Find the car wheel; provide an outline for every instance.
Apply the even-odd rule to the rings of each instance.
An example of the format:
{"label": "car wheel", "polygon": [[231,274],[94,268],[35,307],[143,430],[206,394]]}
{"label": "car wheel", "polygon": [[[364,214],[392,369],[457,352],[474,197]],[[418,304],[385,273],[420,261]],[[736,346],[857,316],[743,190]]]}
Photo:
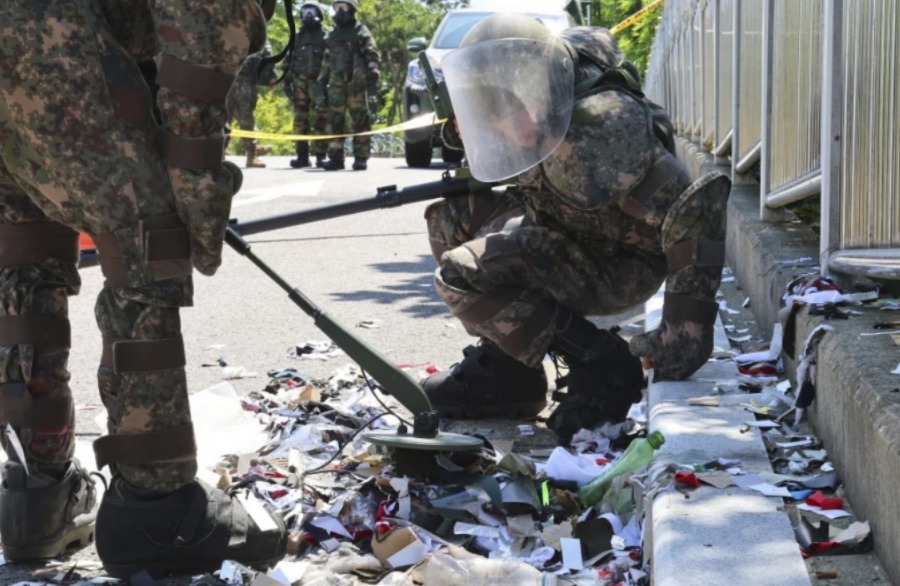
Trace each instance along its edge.
{"label": "car wheel", "polygon": [[453,164],[460,163],[464,155],[464,151],[457,150],[449,148],[446,146],[442,146],[441,149],[442,159],[445,163],[449,163]]}
{"label": "car wheel", "polygon": [[415,168],[425,168],[429,167],[431,163],[432,153],[431,140],[417,142],[405,142],[405,158],[408,166]]}

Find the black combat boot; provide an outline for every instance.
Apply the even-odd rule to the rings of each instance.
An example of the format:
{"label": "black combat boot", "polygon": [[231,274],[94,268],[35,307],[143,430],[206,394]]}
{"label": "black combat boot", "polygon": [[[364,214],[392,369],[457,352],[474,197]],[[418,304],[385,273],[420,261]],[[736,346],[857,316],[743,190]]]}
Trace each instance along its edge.
{"label": "black combat boot", "polygon": [[107,572],[114,577],[126,578],[141,570],[147,570],[154,578],[175,573],[201,573],[215,571],[226,558],[261,570],[274,565],[286,552],[286,533],[284,523],[279,517],[266,513],[260,526],[235,497],[196,480],[172,493],[158,493],[133,486],[119,476],[114,476],[107,492],[102,500],[97,519],[97,552]]}
{"label": "black combat boot", "polygon": [[345,170],[345,160],[343,156],[335,157],[328,160],[323,163],[322,168],[327,171],[341,170]]}
{"label": "black combat boot", "polygon": [[367,159],[360,157],[355,157],[354,164],[353,162],[352,168],[354,171],[363,170],[367,170]]}
{"label": "black combat boot", "polygon": [[553,430],[561,444],[568,444],[574,434],[583,428],[589,429],[608,421],[615,423],[624,421],[632,404],[641,400],[645,382],[643,370],[639,359],[630,353],[627,342],[616,334],[617,330],[600,330],[585,318],[572,313],[567,309],[559,307],[556,319],[556,332],[550,350],[569,366],[566,393],[556,392],[553,398],[560,403],[547,421],[548,428]]}
{"label": "black combat boot", "polygon": [[326,155],[324,154],[316,154],[316,160],[315,167],[318,168],[324,168],[324,166],[326,162]]}
{"label": "black combat boot", "polygon": [[447,370],[424,379],[421,383],[434,408],[441,416],[459,419],[497,416],[510,419],[535,417],[546,405],[547,381],[543,368],[531,368],[513,358],[491,342],[483,339],[479,345],[466,347],[463,351],[464,359]]}
{"label": "black combat boot", "polygon": [[295,147],[297,157],[295,159],[291,159],[289,163],[292,168],[301,168],[310,167],[311,165],[309,157],[309,151],[308,144],[303,141],[297,141]]}
{"label": "black combat boot", "polygon": [[74,459],[67,466],[61,480],[53,478],[33,468],[27,473],[20,463],[9,461],[3,464],[3,478],[0,487],[0,538],[5,559],[12,562],[50,559],[59,556],[71,545],[86,546],[93,540],[96,514],[95,508],[96,500],[94,480]]}

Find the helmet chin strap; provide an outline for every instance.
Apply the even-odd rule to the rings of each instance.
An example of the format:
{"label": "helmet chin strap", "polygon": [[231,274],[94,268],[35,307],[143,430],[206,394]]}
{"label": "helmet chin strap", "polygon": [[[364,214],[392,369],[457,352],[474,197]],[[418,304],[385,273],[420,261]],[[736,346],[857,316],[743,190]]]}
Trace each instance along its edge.
{"label": "helmet chin strap", "polygon": [[[262,60],[259,69],[259,73],[264,72],[269,64],[274,65],[279,63],[292,53],[295,37],[296,27],[292,5],[292,0],[283,0],[285,10],[285,14],[289,30],[289,38],[288,42],[282,51],[275,55]],[[281,73],[274,83],[276,84],[281,82],[285,76],[286,70]]]}

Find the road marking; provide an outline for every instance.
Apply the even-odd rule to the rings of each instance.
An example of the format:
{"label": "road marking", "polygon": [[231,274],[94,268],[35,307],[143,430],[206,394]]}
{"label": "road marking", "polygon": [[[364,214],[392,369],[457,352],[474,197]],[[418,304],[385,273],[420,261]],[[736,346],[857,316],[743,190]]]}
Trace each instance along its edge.
{"label": "road marking", "polygon": [[316,180],[297,183],[245,190],[241,190],[235,199],[232,204],[232,208],[261,203],[284,197],[297,197],[317,195],[324,184],[324,180]]}

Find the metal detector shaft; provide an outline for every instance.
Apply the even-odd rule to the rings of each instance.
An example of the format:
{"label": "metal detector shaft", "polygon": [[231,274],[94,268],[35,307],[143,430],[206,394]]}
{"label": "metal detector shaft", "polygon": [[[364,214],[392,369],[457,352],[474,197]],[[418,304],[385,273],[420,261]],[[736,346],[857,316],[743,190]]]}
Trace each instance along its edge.
{"label": "metal detector shaft", "polygon": [[405,204],[467,194],[471,192],[489,189],[493,184],[479,182],[471,178],[448,178],[437,181],[415,185],[399,189],[394,185],[377,188],[377,195],[373,198],[358,199],[320,207],[261,218],[244,222],[232,219],[231,226],[238,235],[246,236],[262,232],[379,209],[397,207]]}
{"label": "metal detector shaft", "polygon": [[391,363],[377,351],[326,314],[298,289],[293,287],[267,264],[251,251],[251,246],[230,226],[226,232],[225,242],[240,254],[247,257],[286,292],[291,300],[313,319],[316,326],[350,357],[358,363],[366,372],[374,377],[386,390],[415,415],[433,411],[430,401],[422,388],[407,374]]}

